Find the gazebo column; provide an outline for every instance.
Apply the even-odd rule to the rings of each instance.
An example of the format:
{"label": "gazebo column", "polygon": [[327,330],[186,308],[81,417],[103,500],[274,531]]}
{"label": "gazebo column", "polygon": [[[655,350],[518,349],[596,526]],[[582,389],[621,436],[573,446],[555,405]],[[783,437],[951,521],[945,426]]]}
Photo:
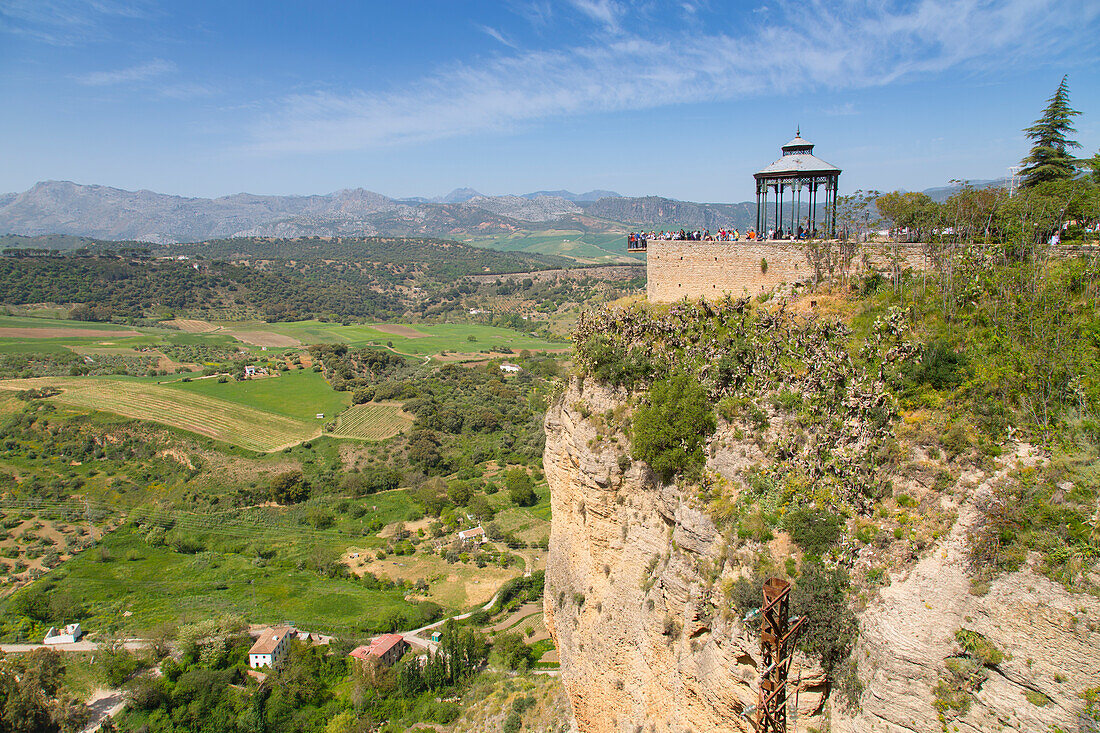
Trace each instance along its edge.
{"label": "gazebo column", "polygon": [[777,196],[776,194],[777,205],[775,215],[775,225],[773,231],[773,238],[777,237],[776,233],[779,229],[782,221],[783,199],[783,192],[784,186],[781,179],[777,184]]}
{"label": "gazebo column", "polygon": [[816,179],[810,184],[810,189],[808,194],[809,200],[809,220],[808,227],[812,236],[815,228],[816,210],[816,196],[817,184]]}
{"label": "gazebo column", "polygon": [[759,180],[756,183],[756,192],[755,190],[756,199],[755,220],[757,224],[759,223],[760,211],[760,191]]}
{"label": "gazebo column", "polygon": [[790,230],[792,234],[792,237],[797,237],[797,227],[796,218],[800,218],[800,202],[801,184],[800,182],[796,182],[792,197],[792,202],[793,208],[791,218],[791,223]]}
{"label": "gazebo column", "polygon": [[833,177],[832,182],[833,188],[831,214],[831,238],[836,238],[836,225],[838,198],[838,177]]}

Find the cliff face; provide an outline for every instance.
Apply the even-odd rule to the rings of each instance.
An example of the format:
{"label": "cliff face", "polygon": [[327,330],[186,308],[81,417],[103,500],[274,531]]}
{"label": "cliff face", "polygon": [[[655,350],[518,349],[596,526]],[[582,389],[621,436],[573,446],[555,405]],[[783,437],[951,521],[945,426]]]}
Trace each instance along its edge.
{"label": "cliff face", "polygon": [[[546,571],[545,616],[562,658],[562,679],[568,691],[578,729],[585,732],[659,730],[686,731],[741,731],[749,729],[740,713],[754,702],[759,645],[755,637],[745,633],[738,619],[722,614],[720,558],[725,554],[721,536],[706,514],[692,507],[674,486],[659,485],[639,463],[627,464],[627,452],[597,438],[598,428],[578,411],[601,414],[624,403],[626,394],[575,382],[546,418],[545,470],[552,492],[553,523]],[[821,707],[823,686],[820,672],[803,664],[799,697],[802,720]]]}
{"label": "cliff face", "polygon": [[[743,572],[739,559],[689,490],[661,484],[639,463],[630,461],[624,434],[605,418],[625,404],[627,393],[575,380],[546,416],[545,472],[551,489],[553,517],[544,600],[547,624],[560,651],[563,682],[569,695],[577,728],[584,733],[659,731],[749,731],[741,712],[755,701],[759,652],[755,629],[746,630],[724,596],[723,584]],[[943,496],[944,510],[959,513],[954,526],[935,544],[891,574],[889,586],[864,595],[859,641],[853,655],[862,686],[856,706],[843,707],[827,692],[821,668],[802,658],[792,667],[792,699],[798,687],[798,713],[793,730],[880,731],[1002,730],[1046,731],[1056,724],[1067,731],[1085,730],[1083,691],[1100,685],[1100,604],[1095,596],[1072,593],[1028,569],[998,577],[986,595],[971,595],[964,547],[976,505],[998,472],[960,477],[977,488]],[[943,699],[949,661],[959,652],[954,633],[964,627],[980,633],[1004,654],[1004,660],[984,671],[985,679],[974,683],[965,712],[949,709],[946,729],[934,705]],[[711,442],[707,468],[730,478],[764,458],[755,444],[738,440],[734,430],[722,426]],[[1039,459],[1026,445],[1002,460],[999,471]],[[857,564],[871,547],[853,552]]]}

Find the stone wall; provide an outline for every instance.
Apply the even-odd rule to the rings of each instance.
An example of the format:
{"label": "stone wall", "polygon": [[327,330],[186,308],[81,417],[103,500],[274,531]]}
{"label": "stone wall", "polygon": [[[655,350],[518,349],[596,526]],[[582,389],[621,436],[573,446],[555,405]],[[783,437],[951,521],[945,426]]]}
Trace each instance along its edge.
{"label": "stone wall", "polygon": [[[647,249],[647,296],[651,302],[672,302],[685,298],[720,298],[728,294],[737,297],[765,292],[781,285],[814,280],[814,269],[806,255],[807,243],[778,241],[758,242],[659,241],[650,240]],[[853,259],[851,271],[858,272],[870,267],[888,271],[894,258],[900,258],[908,268],[923,269],[927,265],[921,244],[864,244]]]}
{"label": "stone wall", "polygon": [[[803,242],[706,242],[649,240],[646,258],[646,294],[653,303],[671,303],[685,297],[690,299],[761,294],[781,285],[813,281],[814,269],[806,255],[807,244]],[[922,244],[863,244],[851,264],[851,272],[860,272],[872,267],[878,270],[890,270],[892,262],[896,257],[913,270],[922,270],[927,264]]]}
{"label": "stone wall", "polygon": [[[815,273],[807,254],[807,244],[784,241],[751,242],[683,241],[649,240],[647,247],[647,297],[652,302],[674,302],[681,299],[720,298],[727,294],[737,297],[765,292],[782,285],[812,281]],[[860,274],[871,268],[888,273],[896,260],[903,269],[921,270],[931,266],[926,253],[928,245],[920,243],[864,243],[853,258],[850,273]],[[1060,245],[1047,248],[1044,255],[1054,258],[1100,257],[1100,248],[1093,246]]]}
{"label": "stone wall", "polygon": [[738,296],[763,292],[784,283],[790,283],[813,278],[813,272],[806,259],[802,244],[783,243],[667,241],[650,241],[647,245],[647,296],[651,302],[672,302],[686,297],[693,300],[700,297],[719,298],[727,294]]}

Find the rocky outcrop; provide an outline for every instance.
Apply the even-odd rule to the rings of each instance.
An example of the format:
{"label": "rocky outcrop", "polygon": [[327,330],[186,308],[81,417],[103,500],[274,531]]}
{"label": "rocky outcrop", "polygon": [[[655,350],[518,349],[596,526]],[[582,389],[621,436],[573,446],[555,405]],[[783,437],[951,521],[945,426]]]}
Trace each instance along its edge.
{"label": "rocky outcrop", "polygon": [[[568,691],[577,727],[587,733],[619,731],[744,731],[749,727],[740,713],[755,701],[759,644],[737,618],[724,611],[721,603],[725,546],[711,519],[675,487],[657,483],[642,464],[630,462],[583,413],[600,415],[623,404],[626,394],[576,382],[547,414],[545,470],[552,492],[553,523],[546,571],[545,616],[562,658],[562,679]],[[820,721],[823,687],[821,673],[801,662],[799,704],[804,722]]]}
{"label": "rocky outcrop", "polygon": [[[639,463],[630,461],[626,439],[612,415],[623,414],[627,393],[576,379],[547,413],[545,471],[551,490],[553,519],[546,573],[545,617],[560,653],[562,680],[568,692],[577,729],[585,733],[621,731],[749,731],[741,712],[755,701],[759,655],[757,636],[732,613],[722,587],[745,570],[690,488],[661,484]],[[983,596],[972,594],[967,568],[967,534],[976,514],[975,505],[1008,468],[1041,460],[1035,451],[1021,446],[1001,461],[999,471],[960,477],[959,485],[975,482],[976,490],[944,493],[944,510],[958,513],[952,530],[893,575],[887,587],[861,594],[860,637],[853,655],[862,690],[854,707],[827,696],[822,671],[803,658],[794,666],[791,697],[798,687],[798,714],[793,730],[874,731],[1013,731],[1085,730],[1083,691],[1100,685],[1100,601],[1093,595],[1073,593],[1029,569],[1000,576]],[[971,689],[965,711],[950,709],[940,718],[936,687],[950,678],[947,664],[960,650],[954,634],[961,628],[979,633],[1003,654],[1003,660],[981,669],[983,679]],[[740,442],[723,426],[711,442],[707,468],[730,478],[765,457],[750,443]]]}
{"label": "rocky outcrop", "polygon": [[980,633],[1004,655],[1004,661],[987,668],[965,714],[951,710],[950,731],[1010,731],[1091,730],[1078,724],[1082,714],[1084,690],[1100,685],[1100,601],[1094,595],[1074,593],[1029,569],[999,576],[986,594],[974,595],[968,574],[967,535],[977,516],[976,503],[984,498],[991,484],[1017,463],[1034,466],[1041,458],[1030,446],[1019,445],[1000,470],[988,477],[960,508],[959,517],[947,537],[910,568],[896,575],[862,615],[860,640],[854,655],[866,689],[856,713],[837,709],[832,730],[851,732],[941,731],[942,726],[936,712],[936,686],[951,684],[946,662],[959,651],[954,632],[963,628]]}

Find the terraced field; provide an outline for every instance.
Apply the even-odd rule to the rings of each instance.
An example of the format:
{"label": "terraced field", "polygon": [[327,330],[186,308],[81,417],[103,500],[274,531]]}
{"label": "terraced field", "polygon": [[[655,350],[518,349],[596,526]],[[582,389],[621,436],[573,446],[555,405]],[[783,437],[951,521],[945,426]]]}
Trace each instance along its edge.
{"label": "terraced field", "polygon": [[321,429],[317,422],[278,414],[207,395],[192,393],[147,382],[81,378],[36,378],[32,379],[0,381],[0,389],[19,390],[48,386],[59,387],[64,391],[53,399],[66,404],[114,413],[127,417],[155,422],[189,431],[256,451],[271,451],[318,435]]}
{"label": "terraced field", "polygon": [[404,430],[412,424],[413,417],[402,411],[400,403],[367,403],[350,407],[338,416],[333,436],[375,441],[386,439]]}

